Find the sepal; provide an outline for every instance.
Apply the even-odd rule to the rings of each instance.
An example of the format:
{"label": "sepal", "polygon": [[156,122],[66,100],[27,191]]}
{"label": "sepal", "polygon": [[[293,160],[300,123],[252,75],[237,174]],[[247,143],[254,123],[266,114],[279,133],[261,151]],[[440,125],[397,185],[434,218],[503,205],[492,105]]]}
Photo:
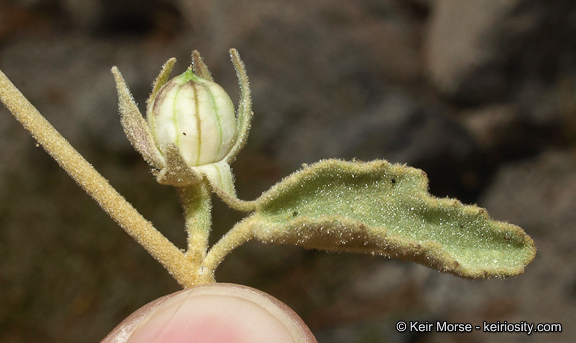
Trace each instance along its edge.
{"label": "sepal", "polygon": [[119,101],[119,109],[121,116],[121,123],[125,133],[132,146],[141,154],[147,163],[151,165],[154,169],[159,170],[163,169],[165,165],[163,156],[158,149],[154,141],[152,134],[146,121],[140,112],[127,86],[125,81],[117,67],[111,68],[115,79]]}

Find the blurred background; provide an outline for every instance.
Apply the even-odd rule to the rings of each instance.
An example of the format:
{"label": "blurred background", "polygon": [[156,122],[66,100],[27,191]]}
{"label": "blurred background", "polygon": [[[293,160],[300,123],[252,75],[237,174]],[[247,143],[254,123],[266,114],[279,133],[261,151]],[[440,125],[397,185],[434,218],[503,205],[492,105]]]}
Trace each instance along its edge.
{"label": "blurred background", "polygon": [[[571,342],[576,332],[576,268],[576,3],[570,0],[504,0],[498,1],[450,0],[210,1],[192,0],[0,0],[0,68],[64,136],[147,218],[180,247],[185,247],[183,222],[174,190],[157,184],[140,156],[131,148],[120,126],[111,66],[118,66],[142,108],[163,62],[177,56],[176,75],[188,66],[192,49],[199,49],[217,81],[237,100],[239,90],[227,49],[237,47],[246,65],[252,88],[255,117],[249,143],[233,165],[240,198],[252,199],[303,164],[329,157],[390,160],[426,170],[433,195],[455,197],[487,208],[492,217],[522,226],[538,245],[538,255],[522,276],[506,280],[464,280],[413,264],[375,257],[307,251],[294,247],[250,243],[231,253],[217,272],[218,281],[239,283],[262,289],[292,306],[322,342]],[[0,107],[0,343],[41,342],[98,342],[130,313],[151,300],[179,289],[179,285],[81,190],[33,140],[5,108]],[[563,324],[563,333],[531,334],[400,334],[394,328],[398,320],[469,322],[475,325],[497,321]],[[242,217],[215,200],[213,240],[218,238]]]}

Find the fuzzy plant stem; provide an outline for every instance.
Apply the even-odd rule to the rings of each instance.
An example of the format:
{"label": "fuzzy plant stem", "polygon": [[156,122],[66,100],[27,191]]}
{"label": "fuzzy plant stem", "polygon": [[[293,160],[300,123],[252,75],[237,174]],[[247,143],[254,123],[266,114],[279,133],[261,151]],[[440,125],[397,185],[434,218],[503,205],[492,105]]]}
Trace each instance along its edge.
{"label": "fuzzy plant stem", "polygon": [[189,273],[194,267],[189,259],[175,246],[166,238],[111,186],[106,179],[97,172],[35,108],[0,70],[0,99],[14,116],[73,179],[131,236],[147,250],[155,259],[159,261],[178,282],[184,287],[190,287],[198,283],[194,273]]}
{"label": "fuzzy plant stem", "polygon": [[197,274],[197,278],[202,283],[215,283],[213,270],[206,270],[201,267],[207,252],[209,241],[209,236],[211,225],[211,196],[210,187],[207,181],[203,179],[203,182],[199,182],[188,186],[178,187],[178,193],[184,212],[185,222],[185,226],[188,237],[188,244],[187,251],[185,255],[190,262],[195,266],[200,266],[198,270],[190,271]]}
{"label": "fuzzy plant stem", "polygon": [[228,231],[216,244],[215,243],[207,254],[203,264],[204,269],[207,270],[215,271],[219,265],[223,260],[231,251],[254,238],[251,232],[248,218],[236,224],[230,231]]}

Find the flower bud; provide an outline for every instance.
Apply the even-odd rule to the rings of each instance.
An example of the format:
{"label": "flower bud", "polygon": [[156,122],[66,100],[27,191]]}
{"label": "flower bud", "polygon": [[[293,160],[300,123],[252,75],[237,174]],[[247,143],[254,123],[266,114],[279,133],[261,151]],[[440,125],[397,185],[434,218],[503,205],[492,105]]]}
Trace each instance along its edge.
{"label": "flower bud", "polygon": [[252,115],[249,81],[244,66],[236,49],[230,49],[230,55],[240,84],[240,99],[237,114],[228,95],[220,86],[213,82],[210,72],[197,51],[192,52],[192,67],[182,74],[169,81],[169,76],[177,59],[171,58],[166,62],[153,85],[153,90],[147,102],[147,122],[140,113],[123,77],[116,67],[112,68],[117,87],[122,126],[130,142],[149,164],[157,180],[161,184],[179,187],[186,187],[199,182],[207,181],[214,191],[233,208],[253,208],[236,198],[232,172],[230,164],[247,141]]}
{"label": "flower bud", "polygon": [[188,166],[192,167],[205,165],[221,161],[231,151],[236,139],[236,119],[233,104],[228,94],[218,84],[195,75],[191,68],[163,85],[148,107],[147,117],[150,129],[159,150],[165,157],[168,146],[175,145]]}

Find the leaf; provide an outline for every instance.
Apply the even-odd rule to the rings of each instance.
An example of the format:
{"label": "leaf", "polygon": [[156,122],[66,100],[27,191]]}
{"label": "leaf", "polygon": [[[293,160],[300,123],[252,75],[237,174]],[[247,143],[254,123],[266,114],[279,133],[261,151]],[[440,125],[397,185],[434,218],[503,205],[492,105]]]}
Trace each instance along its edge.
{"label": "leaf", "polygon": [[313,249],[362,253],[392,257],[416,262],[442,271],[469,278],[503,277],[521,274],[525,266],[533,260],[536,252],[534,242],[521,228],[508,223],[491,220],[485,210],[476,206],[464,205],[457,200],[432,197],[427,190],[428,178],[421,170],[380,160],[366,163],[346,162],[338,160],[325,160],[294,173],[263,194],[258,200],[255,212],[241,224],[249,227],[253,237],[265,243],[293,244]]}

